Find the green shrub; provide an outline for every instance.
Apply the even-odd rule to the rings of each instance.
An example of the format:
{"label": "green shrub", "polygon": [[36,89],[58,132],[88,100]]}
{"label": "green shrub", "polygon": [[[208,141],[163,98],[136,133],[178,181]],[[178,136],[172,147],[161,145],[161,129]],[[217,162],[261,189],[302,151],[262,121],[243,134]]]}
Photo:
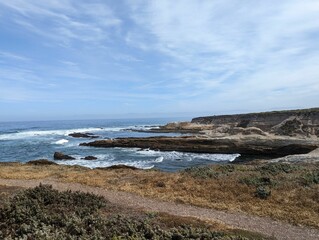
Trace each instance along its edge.
{"label": "green shrub", "polygon": [[220,165],[215,169],[218,171],[224,174],[227,173],[234,172],[235,170],[235,166],[233,165],[228,164],[224,165]]}
{"label": "green shrub", "polygon": [[268,173],[272,175],[277,175],[281,173],[290,173],[300,169],[300,166],[292,165],[294,164],[282,163],[271,163],[267,164],[257,168],[261,173]]}
{"label": "green shrub", "polygon": [[270,179],[272,178],[266,177],[262,177],[252,176],[248,176],[250,177],[245,177],[240,179],[239,182],[246,185],[259,187],[260,186],[274,186],[275,184],[275,182]]}
{"label": "green shrub", "polygon": [[315,170],[317,171],[308,172],[301,177],[301,184],[305,186],[309,186],[315,184],[319,184],[319,170]]}
{"label": "green shrub", "polygon": [[216,178],[218,176],[218,172],[214,171],[214,169],[208,166],[199,166],[195,167],[185,168],[184,173],[188,174],[193,177],[196,178],[208,179],[212,178]]}
{"label": "green shrub", "polygon": [[134,218],[123,216],[115,216],[107,218],[103,215],[101,209],[110,206],[104,198],[89,193],[73,192],[69,191],[59,192],[46,185],[41,185],[33,189],[29,189],[22,192],[13,197],[8,204],[0,208],[0,239],[17,239],[52,240],[57,239],[61,240],[90,239],[94,240],[107,239],[112,239],[116,240],[125,239],[137,240],[150,239],[208,239],[213,239],[220,240],[227,239],[240,240],[247,239],[237,234],[227,234],[220,232],[215,232],[203,227],[195,228],[191,226],[179,226],[174,228],[162,229],[155,221],[156,215],[142,218]]}
{"label": "green shrub", "polygon": [[270,188],[269,190],[268,188],[261,186],[260,186],[256,188],[255,196],[261,199],[267,199],[271,194]]}

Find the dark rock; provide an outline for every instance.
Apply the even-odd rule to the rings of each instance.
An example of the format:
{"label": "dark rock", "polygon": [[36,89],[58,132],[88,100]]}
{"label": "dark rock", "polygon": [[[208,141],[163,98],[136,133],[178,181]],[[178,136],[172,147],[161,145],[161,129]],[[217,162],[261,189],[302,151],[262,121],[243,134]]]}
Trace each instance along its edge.
{"label": "dark rock", "polygon": [[67,136],[70,136],[76,138],[98,138],[98,136],[97,136],[92,133],[72,133]]}
{"label": "dark rock", "polygon": [[301,134],[305,133],[306,130],[307,132],[307,127],[303,126],[303,124],[299,118],[293,117],[285,120],[281,123],[273,127],[273,132],[276,134],[280,135],[293,136],[297,134]]}
{"label": "dark rock", "polygon": [[99,140],[92,142],[79,144],[83,146],[101,147],[106,148],[119,147],[151,149],[152,150],[158,149],[162,151],[176,151],[185,152],[208,153],[222,153],[229,154],[238,153],[244,155],[269,156],[284,156],[292,154],[299,154],[308,153],[318,147],[319,143],[315,141],[308,141],[300,139],[286,139],[278,137],[269,138],[264,136],[256,136],[252,137],[250,136],[238,138],[203,138],[190,136],[184,137],[158,137],[136,138],[119,138],[111,140]]}
{"label": "dark rock", "polygon": [[76,159],[68,155],[66,155],[60,152],[55,152],[54,155],[54,159],[57,160],[74,160]]}
{"label": "dark rock", "polygon": [[120,165],[115,165],[108,167],[100,167],[95,169],[105,170],[109,170],[124,169],[137,170],[139,169],[135,167],[122,164],[118,164]]}
{"label": "dark rock", "polygon": [[246,128],[247,128],[250,122],[250,120],[244,119],[240,121],[237,125],[237,127]]}
{"label": "dark rock", "polygon": [[90,156],[85,156],[87,157],[81,159],[86,160],[96,160],[97,158],[98,157]]}
{"label": "dark rock", "polygon": [[38,159],[40,160],[35,160],[29,161],[25,164],[34,165],[58,165],[57,163],[50,161],[46,159]]}

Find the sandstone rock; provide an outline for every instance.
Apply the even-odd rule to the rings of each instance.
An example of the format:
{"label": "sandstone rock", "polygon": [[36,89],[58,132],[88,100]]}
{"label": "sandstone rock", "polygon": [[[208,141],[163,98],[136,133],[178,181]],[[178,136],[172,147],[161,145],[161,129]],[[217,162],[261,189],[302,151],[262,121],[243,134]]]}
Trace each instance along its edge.
{"label": "sandstone rock", "polygon": [[55,152],[54,155],[54,159],[57,160],[74,160],[76,159],[68,155],[66,155],[60,152]]}
{"label": "sandstone rock", "polygon": [[213,125],[217,128],[221,126],[227,125],[231,128],[239,127],[244,128],[255,127],[260,129],[264,132],[273,132],[279,135],[295,136],[299,134],[306,135],[310,135],[319,136],[319,108],[314,108],[310,109],[293,110],[285,111],[278,111],[258,113],[227,115],[214,116],[200,117],[192,119],[191,123],[203,124],[209,125]]}
{"label": "sandstone rock", "polygon": [[279,124],[273,127],[272,128],[272,132],[279,135],[296,136],[298,134],[307,134],[307,132],[303,131],[303,126],[305,131],[307,131],[307,128],[304,127],[302,121],[297,117],[290,117]]}

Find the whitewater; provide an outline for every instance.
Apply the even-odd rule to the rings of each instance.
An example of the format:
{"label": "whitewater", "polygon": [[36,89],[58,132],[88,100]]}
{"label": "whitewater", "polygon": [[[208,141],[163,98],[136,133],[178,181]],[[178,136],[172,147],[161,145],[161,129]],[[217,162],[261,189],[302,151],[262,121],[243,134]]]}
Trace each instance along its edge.
{"label": "whitewater", "polygon": [[[29,122],[0,122],[0,162],[25,162],[37,159],[48,159],[54,161],[53,156],[54,152],[62,152],[75,158],[75,160],[61,161],[55,161],[59,164],[70,165],[78,165],[91,168],[104,167],[121,164],[132,166],[143,169],[149,169],[154,168],[166,171],[177,171],[188,167],[218,163],[226,163],[234,160],[240,155],[236,154],[204,154],[175,152],[177,151],[166,152],[135,148],[95,148],[79,146],[80,143],[91,141],[91,139],[78,138],[74,138],[68,135],[75,132],[90,133],[99,136],[97,139],[111,139],[119,137],[138,137],[161,136],[176,136],[179,134],[165,134],[138,132],[132,130],[144,130],[156,127],[180,119],[134,119],[130,120],[97,120],[63,121]],[[82,160],[87,156],[95,156],[97,160]]]}

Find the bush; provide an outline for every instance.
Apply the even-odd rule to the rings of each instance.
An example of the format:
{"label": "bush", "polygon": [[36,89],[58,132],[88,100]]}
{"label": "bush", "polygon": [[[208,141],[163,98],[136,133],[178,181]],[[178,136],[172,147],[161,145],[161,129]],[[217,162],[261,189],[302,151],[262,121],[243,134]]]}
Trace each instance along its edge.
{"label": "bush", "polygon": [[260,167],[259,166],[257,170],[258,170],[263,173],[268,173],[272,175],[277,175],[281,173],[290,173],[299,169],[300,167],[291,164],[285,163],[270,163]]}
{"label": "bush", "polygon": [[66,191],[61,193],[51,188],[53,186],[41,185],[33,189],[29,189],[15,196],[8,205],[1,208],[0,217],[0,237],[27,239],[64,239],[68,235],[72,240],[74,236],[88,235],[90,231],[86,223],[88,221],[96,222],[96,212],[107,204],[104,198],[92,194],[86,193]]}
{"label": "bush", "polygon": [[218,175],[218,173],[214,171],[211,167],[206,166],[202,167],[203,166],[197,166],[199,167],[194,167],[186,168],[184,171],[184,173],[186,173],[195,178],[200,178],[205,179],[216,178]]}
{"label": "bush", "polygon": [[142,239],[204,239],[232,239],[234,240],[247,239],[237,234],[227,234],[220,232],[215,232],[203,227],[196,228],[184,225],[173,228],[161,229],[155,221],[156,216],[135,219],[123,216],[115,216],[107,218],[102,214],[100,210],[108,206],[108,202],[102,197],[87,193],[75,192],[68,191],[62,192],[52,189],[52,186],[41,185],[33,189],[26,190],[12,198],[8,204],[0,208],[0,239],[26,239],[45,240],[60,239],[58,240],[92,239],[96,240],[103,239]]}
{"label": "bush", "polygon": [[301,181],[302,185],[306,186],[310,186],[314,184],[319,184],[319,170],[315,171],[309,172],[304,175],[301,177]]}
{"label": "bush", "polygon": [[226,173],[234,172],[235,171],[235,167],[236,166],[232,165],[226,164],[228,165],[219,165],[216,170],[220,171],[220,172],[225,174]]}
{"label": "bush", "polygon": [[263,177],[251,176],[249,177],[245,177],[240,179],[239,182],[246,185],[259,187],[260,186],[271,186],[275,185],[275,181],[274,183],[269,177]]}
{"label": "bush", "polygon": [[266,199],[271,195],[271,191],[267,188],[262,186],[260,186],[256,188],[255,196],[261,199]]}

